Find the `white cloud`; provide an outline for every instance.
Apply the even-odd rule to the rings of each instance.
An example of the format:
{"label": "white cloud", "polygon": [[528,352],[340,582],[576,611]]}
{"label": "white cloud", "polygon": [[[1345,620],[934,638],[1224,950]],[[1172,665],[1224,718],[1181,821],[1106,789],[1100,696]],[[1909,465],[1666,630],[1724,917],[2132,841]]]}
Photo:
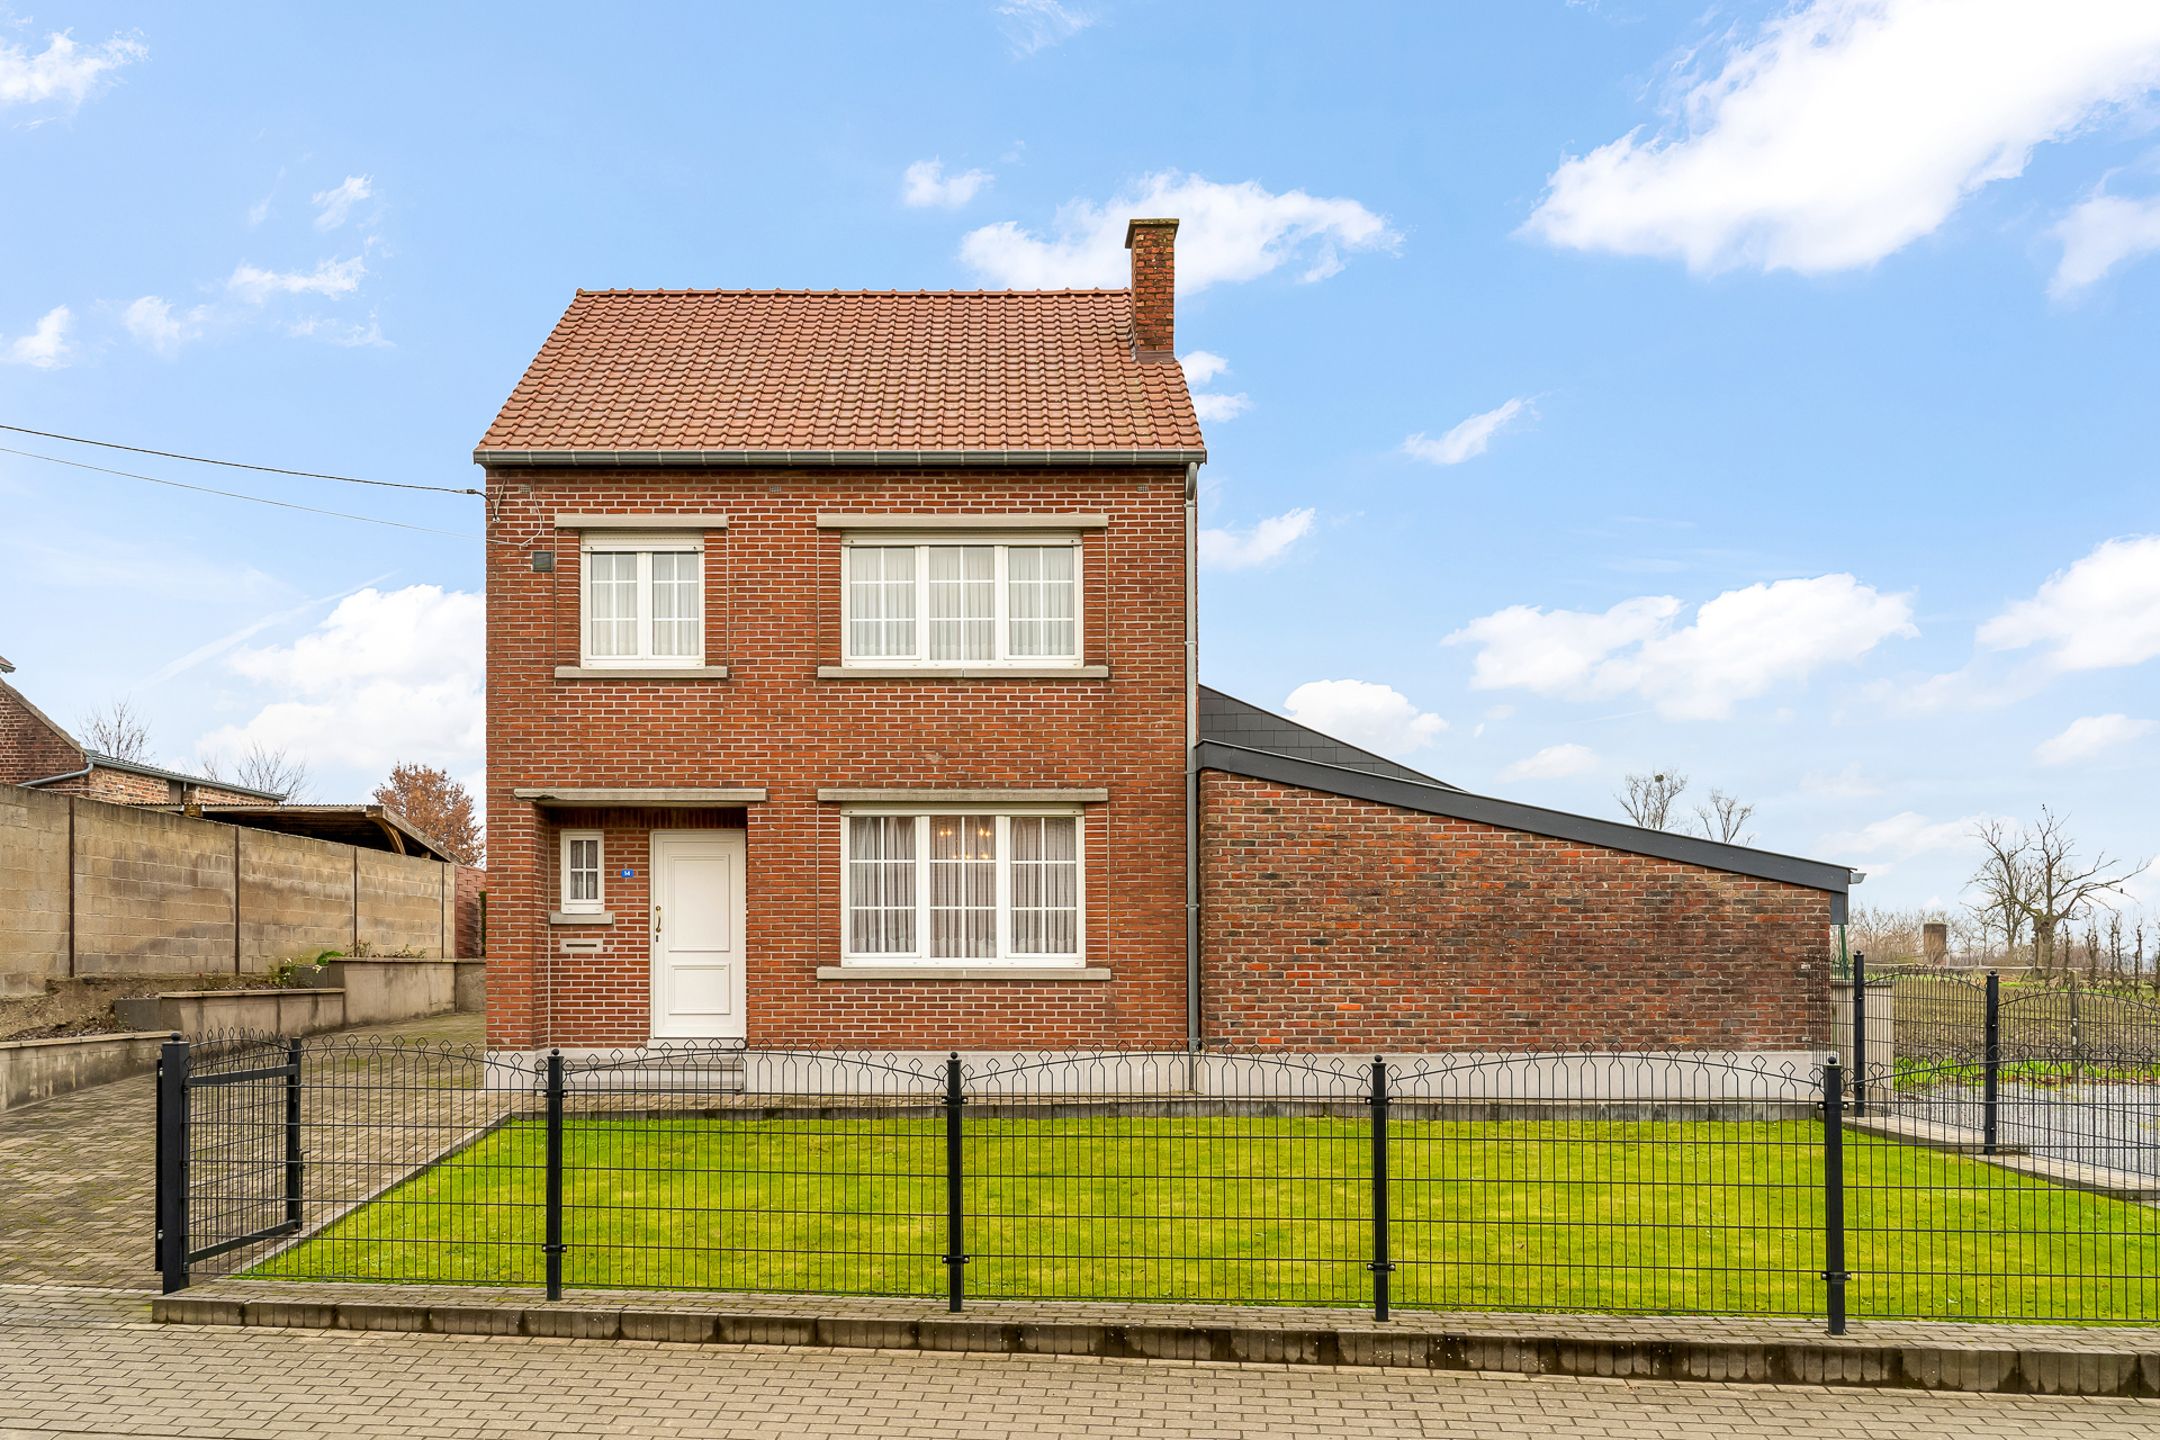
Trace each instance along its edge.
{"label": "white cloud", "polygon": [[1061,44],[1095,24],[1098,18],[1093,14],[1053,0],[1002,0],[993,8],[1015,56],[1024,58]]}
{"label": "white cloud", "polygon": [[1299,278],[1312,282],[1340,271],[1343,252],[1393,249],[1401,238],[1384,219],[1353,199],[1314,197],[1300,190],[1272,193],[1255,182],[1220,183],[1170,169],[1146,176],[1104,204],[1078,198],[1059,208],[1047,237],[1007,220],[977,229],[963,237],[960,258],[987,283],[1006,288],[1120,287],[1128,281],[1129,263],[1123,242],[1129,218],[1166,215],[1179,218],[1176,275],[1179,294],[1196,293],[1214,284],[1252,281],[1293,262],[1303,267]]}
{"label": "white cloud", "polygon": [[31,331],[7,343],[0,356],[10,363],[49,369],[65,367],[72,360],[72,351],[66,340],[73,319],[67,305],[59,305],[45,313]]}
{"label": "white cloud", "polygon": [[317,230],[326,232],[339,228],[346,222],[355,206],[372,196],[372,182],[369,176],[347,176],[338,186],[313,194],[311,201],[319,209],[313,225]]}
{"label": "white cloud", "polygon": [[1810,772],[1801,779],[1799,787],[1804,793],[1838,799],[1866,798],[1880,793],[1880,786],[1864,774],[1858,762],[1852,762],[1836,772]]}
{"label": "white cloud", "polygon": [[2132,718],[2119,712],[2076,719],[2061,732],[2036,746],[2035,757],[2041,765],[2058,766],[2086,761],[2152,732],[2155,727],[2152,720]]}
{"label": "white cloud", "polygon": [[941,160],[935,158],[911,163],[903,175],[902,202],[911,207],[959,208],[967,204],[994,179],[991,173],[977,169],[946,176]]}
{"label": "white cloud", "polygon": [[170,302],[157,295],[145,295],[132,302],[123,313],[124,326],[135,340],[160,355],[171,355],[188,341],[197,337],[204,312],[203,306],[182,314],[176,314]]}
{"label": "white cloud", "polygon": [[1230,366],[1226,358],[1214,353],[1203,350],[1194,350],[1179,358],[1180,363],[1189,384],[1196,386],[1205,385],[1220,375],[1227,372]]}
{"label": "white cloud", "polygon": [[382,333],[378,317],[372,311],[365,323],[341,321],[327,317],[309,317],[291,325],[288,332],[296,338],[313,338],[346,348],[394,348]]}
{"label": "white cloud", "polygon": [[366,273],[363,258],[356,256],[342,260],[325,259],[311,272],[296,271],[282,272],[269,270],[244,262],[237,266],[227,283],[227,292],[251,304],[260,304],[277,294],[310,294],[333,298],[353,293]]}
{"label": "white cloud", "polygon": [[1196,393],[1191,395],[1196,417],[1203,422],[1225,422],[1236,418],[1251,409],[1251,401],[1244,392],[1231,394]]}
{"label": "white cloud", "polygon": [[1958,851],[1974,846],[1973,832],[1987,817],[1976,815],[1936,822],[1921,814],[1907,810],[1854,830],[1825,836],[1821,843],[1822,852],[1834,855],[1877,878],[1891,870],[1895,863],[1925,854]]}
{"label": "white cloud", "polygon": [[1315,509],[1304,507],[1262,520],[1248,529],[1213,528],[1201,530],[1197,538],[1199,562],[1204,569],[1233,570],[1253,568],[1272,563],[1309,532],[1315,520]]}
{"label": "white cloud", "polygon": [[1405,754],[1426,746],[1449,727],[1438,714],[1420,711],[1404,696],[1386,684],[1344,679],[1308,682],[1294,689],[1284,703],[1291,718],[1333,737],[1380,753]]}
{"label": "white cloud", "polygon": [[2055,670],[2074,671],[2130,666],[2160,656],[2160,534],[2111,539],[2048,579],[2031,598],[2014,603],[1981,626],[1976,637],[1981,645],[1998,650],[2020,649],[2036,645],[2048,646],[2045,660]]}
{"label": "white cloud", "polygon": [[1455,465],[1485,453],[1495,435],[1529,409],[1529,401],[1519,397],[1510,399],[1496,408],[1465,418],[1436,440],[1421,432],[1410,435],[1402,442],[1401,451],[1414,458],[1438,465]]}
{"label": "white cloud", "polygon": [[1711,58],[1715,73],[1687,65],[1678,77],[1670,127],[1652,136],[1635,131],[1558,167],[1525,230],[1557,246],[1680,259],[1698,273],[1746,266],[1814,273],[1868,265],[1935,231],[1976,189],[2022,173],[2035,146],[2068,136],[2160,83],[2160,4],[2137,0],[1815,0],[1779,13]]}
{"label": "white cloud", "polygon": [[2160,197],[2136,200],[2099,193],[2075,206],[2053,230],[2064,250],[2050,284],[2050,293],[2061,298],[2098,281],[2119,265],[2160,249]]}
{"label": "white cloud", "polygon": [[1599,765],[1598,757],[1588,747],[1574,743],[1564,743],[1546,747],[1506,767],[1500,774],[1503,780],[1534,780],[1567,778],[1589,772]]}
{"label": "white cloud", "polygon": [[1683,606],[1675,597],[1639,597],[1621,602],[1603,613],[1544,609],[1521,604],[1478,618],[1445,638],[1444,643],[1476,645],[1471,686],[1483,690],[1520,688],[1551,695],[1593,692],[1601,665],[1618,650],[1641,643],[1665,631]]}
{"label": "white cloud", "polygon": [[1805,579],[1789,579],[1725,592],[1698,607],[1692,623],[1675,628],[1682,602],[1670,596],[1637,597],[1603,612],[1549,611],[1520,604],[1480,618],[1447,636],[1445,643],[1477,646],[1471,685],[1481,689],[1518,688],[1581,700],[1637,693],[1669,719],[1722,719],[1737,702],[1762,695],[1780,684],[1798,683],[1825,666],[1856,661],[1888,638],[1916,635],[1908,596],[1884,594],[1844,573]]}
{"label": "white cloud", "polygon": [[110,81],[120,68],[148,57],[147,47],[134,37],[117,35],[101,44],[85,48],[77,44],[66,31],[49,34],[44,51],[34,54],[24,45],[0,41],[0,105],[29,105],[58,100],[77,106]]}
{"label": "white cloud", "polygon": [[368,587],[343,599],[318,626],[289,644],[236,649],[225,662],[230,671],[269,696],[249,721],[212,732],[197,745],[202,756],[237,756],[254,744],[286,749],[324,777],[345,770],[378,776],[402,758],[457,768],[475,765],[484,751],[484,609],[481,595],[417,585],[387,592]]}

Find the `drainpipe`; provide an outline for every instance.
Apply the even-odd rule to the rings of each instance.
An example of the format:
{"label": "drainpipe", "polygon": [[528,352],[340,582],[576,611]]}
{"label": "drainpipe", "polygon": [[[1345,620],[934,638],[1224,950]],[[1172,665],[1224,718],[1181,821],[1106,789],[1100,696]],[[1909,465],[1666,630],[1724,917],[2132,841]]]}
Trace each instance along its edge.
{"label": "drainpipe", "polygon": [[1186,862],[1186,956],[1188,1051],[1195,1056],[1203,1048],[1200,933],[1201,903],[1199,833],[1199,777],[1196,765],[1198,740],[1197,685],[1198,615],[1197,574],[1197,493],[1199,464],[1195,462],[1186,466],[1185,507],[1186,564],[1185,568],[1186,770],[1185,856]]}

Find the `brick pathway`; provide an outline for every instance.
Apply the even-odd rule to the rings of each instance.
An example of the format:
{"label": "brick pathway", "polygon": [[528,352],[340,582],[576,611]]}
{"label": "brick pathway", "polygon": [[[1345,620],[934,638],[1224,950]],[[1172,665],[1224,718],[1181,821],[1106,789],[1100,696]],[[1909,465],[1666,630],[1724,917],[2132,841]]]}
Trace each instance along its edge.
{"label": "brick pathway", "polygon": [[[152,1288],[157,1283],[152,1259],[153,1219],[154,1087],[146,1074],[86,1089],[0,1113],[0,1283],[46,1283]],[[458,1044],[479,1043],[479,1015],[447,1015],[401,1025],[380,1033]],[[378,1032],[348,1032],[364,1038]]]}
{"label": "brick pathway", "polygon": [[2146,1437],[2160,1432],[2160,1402],[1413,1373],[1400,1371],[601,1342],[147,1325],[141,1297],[0,1287],[0,1436],[311,1437],[679,1435],[823,1437],[988,1435],[1162,1437],[1510,1436],[1811,1437]]}

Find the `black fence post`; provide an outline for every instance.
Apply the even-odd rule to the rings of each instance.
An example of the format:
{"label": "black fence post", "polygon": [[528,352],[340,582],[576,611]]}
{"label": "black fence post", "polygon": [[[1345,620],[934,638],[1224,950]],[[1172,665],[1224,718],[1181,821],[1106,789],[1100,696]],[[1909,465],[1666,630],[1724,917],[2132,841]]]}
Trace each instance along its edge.
{"label": "black fence post", "polygon": [[1998,1138],[2000,1052],[1999,973],[1991,971],[1986,975],[1985,988],[1983,1075],[1983,1153],[1991,1155],[1996,1153]]}
{"label": "black fence post", "polygon": [[1822,1090],[1824,1163],[1825,1265],[1822,1275],[1826,1283],[1828,1331],[1835,1336],[1847,1331],[1846,1288],[1850,1277],[1846,1267],[1846,1250],[1842,1129],[1843,1078],[1837,1057],[1832,1056],[1824,1069]]}
{"label": "black fence post", "polygon": [[1371,1121],[1372,1257],[1368,1267],[1373,1275],[1373,1299],[1375,1320],[1385,1321],[1390,1317],[1390,1277],[1394,1267],[1390,1258],[1389,1230],[1388,1131],[1388,1071],[1384,1057],[1375,1056],[1371,1069]]}
{"label": "black fence post", "polygon": [[946,1065],[945,1110],[947,1230],[946,1249],[943,1260],[948,1272],[948,1309],[953,1312],[961,1312],[964,1300],[964,1267],[967,1262],[964,1243],[963,1154],[962,1108],[964,1104],[962,1062],[957,1052],[951,1052]]}
{"label": "black fence post", "polygon": [[303,1059],[303,1042],[299,1037],[288,1039],[285,1088],[285,1222],[297,1230],[301,1226],[303,1191],[302,1108],[301,1070]]}
{"label": "black fence post", "polygon": [[1864,953],[1856,952],[1852,959],[1852,1035],[1853,1045],[1852,1068],[1853,1112],[1855,1116],[1865,1116],[1867,1101],[1867,1063],[1868,1059],[1866,997],[1866,969]]}
{"label": "black fence post", "polygon": [[546,1114],[545,1239],[546,1293],[548,1300],[560,1300],[563,1287],[563,1121],[565,1086],[563,1057],[559,1049],[552,1049],[547,1059],[546,1082]]}
{"label": "black fence post", "polygon": [[164,1294],[176,1292],[189,1284],[189,1248],[190,1045],[176,1033],[162,1046],[156,1074],[156,1256]]}

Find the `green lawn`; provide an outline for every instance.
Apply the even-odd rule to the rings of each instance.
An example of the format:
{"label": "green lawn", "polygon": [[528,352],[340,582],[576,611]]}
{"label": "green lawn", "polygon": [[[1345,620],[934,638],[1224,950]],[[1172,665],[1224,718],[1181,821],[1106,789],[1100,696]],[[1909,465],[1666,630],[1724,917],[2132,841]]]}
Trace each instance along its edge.
{"label": "green lawn", "polygon": [[[1398,1121],[1391,1129],[1393,1294],[1405,1308],[1811,1314],[1822,1305],[1820,1125],[1806,1122]],[[1110,1298],[1360,1305],[1369,1301],[1370,1145],[1361,1120],[1321,1118],[1118,1118],[972,1118],[966,1126],[967,1290],[972,1297]],[[564,1274],[567,1286],[934,1295],[944,1291],[944,1128],[938,1119],[750,1119],[574,1120],[566,1126]],[[2160,1321],[2160,1210],[2059,1188],[1984,1164],[1853,1134],[1846,1143],[1853,1314]],[[532,1285],[542,1280],[544,1131],[535,1122],[513,1123],[249,1272],[256,1276]]]}

